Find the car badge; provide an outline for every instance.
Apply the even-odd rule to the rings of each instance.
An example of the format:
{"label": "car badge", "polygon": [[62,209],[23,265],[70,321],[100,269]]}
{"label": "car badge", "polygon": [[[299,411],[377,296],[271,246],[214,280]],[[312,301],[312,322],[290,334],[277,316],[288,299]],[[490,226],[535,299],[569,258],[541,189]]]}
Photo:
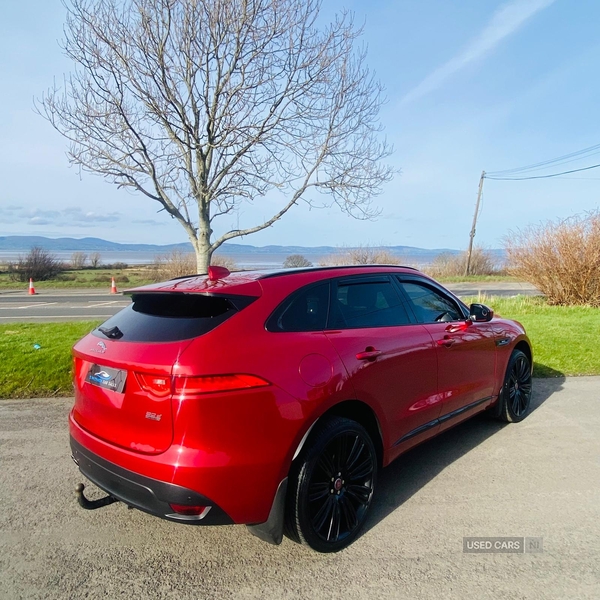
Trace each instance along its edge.
{"label": "car badge", "polygon": [[99,341],[97,344],[97,348],[92,348],[92,352],[93,351],[104,354],[107,348],[106,344],[102,341]]}

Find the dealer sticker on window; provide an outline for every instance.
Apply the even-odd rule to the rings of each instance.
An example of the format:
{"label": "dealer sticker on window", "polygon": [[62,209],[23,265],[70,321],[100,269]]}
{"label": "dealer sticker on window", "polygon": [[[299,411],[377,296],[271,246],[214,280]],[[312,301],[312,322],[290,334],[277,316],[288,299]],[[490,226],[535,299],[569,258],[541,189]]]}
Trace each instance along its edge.
{"label": "dealer sticker on window", "polygon": [[127,372],[122,370],[108,368],[93,363],[90,368],[86,377],[86,381],[91,384],[120,393],[124,390]]}

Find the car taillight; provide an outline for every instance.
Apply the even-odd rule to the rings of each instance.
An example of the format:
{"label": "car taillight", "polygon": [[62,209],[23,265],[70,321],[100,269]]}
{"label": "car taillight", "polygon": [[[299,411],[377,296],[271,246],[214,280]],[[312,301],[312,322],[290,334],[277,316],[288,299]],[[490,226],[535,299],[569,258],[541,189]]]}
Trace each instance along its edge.
{"label": "car taillight", "polygon": [[137,379],[140,386],[144,391],[149,392],[158,397],[166,397],[172,393],[172,384],[170,376],[161,376],[139,373],[135,373]]}
{"label": "car taillight", "polygon": [[229,375],[222,375],[191,377],[178,377],[174,378],[174,394],[192,395],[228,391],[241,390],[262,387],[270,385],[268,381],[256,376],[245,374],[233,374]]}

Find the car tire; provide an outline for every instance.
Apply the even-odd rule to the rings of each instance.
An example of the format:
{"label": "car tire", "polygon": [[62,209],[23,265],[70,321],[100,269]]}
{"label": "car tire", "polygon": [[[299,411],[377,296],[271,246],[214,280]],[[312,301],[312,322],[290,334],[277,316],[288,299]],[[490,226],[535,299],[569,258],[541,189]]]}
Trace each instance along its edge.
{"label": "car tire", "polygon": [[378,467],[377,453],[372,440],[365,428],[353,420],[333,415],[324,419],[309,438],[303,450],[291,468],[286,506],[286,534],[294,540],[307,545],[319,552],[336,552],[348,546],[356,539],[366,520],[372,500],[376,482]]}
{"label": "car tire", "polygon": [[532,378],[530,361],[526,354],[519,350],[515,349],[512,353],[509,360],[499,400],[500,404],[497,418],[502,421],[512,423],[522,421],[529,413],[531,409],[532,387]]}

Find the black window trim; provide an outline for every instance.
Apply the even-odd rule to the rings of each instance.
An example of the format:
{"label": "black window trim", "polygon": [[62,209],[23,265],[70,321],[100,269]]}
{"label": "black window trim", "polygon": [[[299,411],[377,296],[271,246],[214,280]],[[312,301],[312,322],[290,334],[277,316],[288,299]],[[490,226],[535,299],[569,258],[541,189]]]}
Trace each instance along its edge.
{"label": "black window trim", "polygon": [[[365,327],[341,328],[332,326],[334,310],[332,300],[338,285],[349,285],[367,282],[382,283],[389,283],[398,295],[408,316],[409,322],[404,324],[380,326],[382,328],[412,326],[420,324],[413,311],[409,300],[395,278],[405,274],[393,271],[386,273],[366,273],[322,279],[299,287],[283,299],[268,316],[264,325],[265,330],[271,333],[309,333],[317,331],[334,331],[354,329],[365,329]],[[310,330],[298,332],[282,331],[271,325],[273,319],[283,305],[308,289],[324,284],[329,284],[329,289],[326,326],[324,330]],[[422,279],[407,275],[413,279]]]}
{"label": "black window trim", "polygon": [[[400,284],[403,282],[412,283],[418,283],[438,293],[452,303],[456,305],[459,311],[464,317],[458,321],[468,320],[470,312],[466,304],[448,290],[444,288],[436,282],[422,277],[410,274],[394,274],[399,290],[408,305],[411,314],[416,318],[413,308],[413,304],[410,298]],[[417,318],[416,322],[421,323]]]}

